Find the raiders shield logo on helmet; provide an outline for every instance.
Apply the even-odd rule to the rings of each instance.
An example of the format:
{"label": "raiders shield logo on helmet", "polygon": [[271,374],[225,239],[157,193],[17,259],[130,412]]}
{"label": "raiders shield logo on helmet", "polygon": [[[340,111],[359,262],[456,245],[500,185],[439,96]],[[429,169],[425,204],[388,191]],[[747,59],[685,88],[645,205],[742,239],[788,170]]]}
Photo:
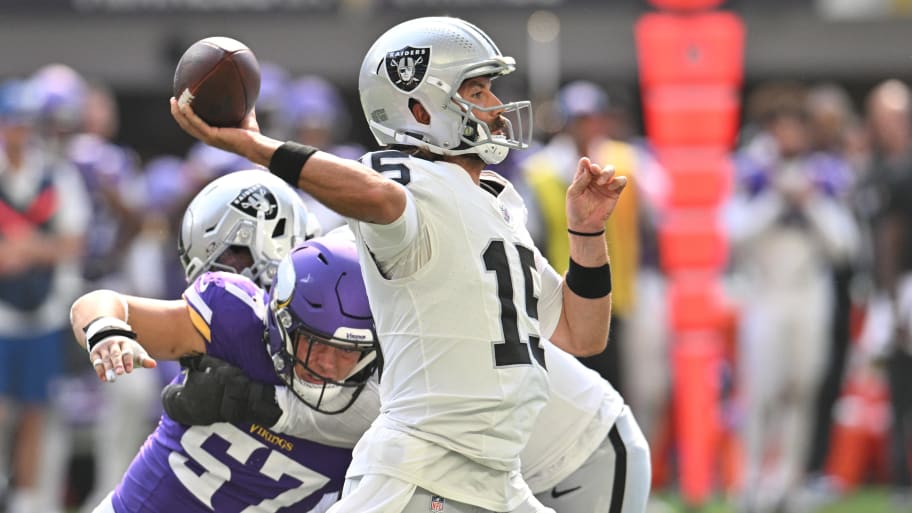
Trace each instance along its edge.
{"label": "raiders shield logo on helmet", "polygon": [[411,92],[419,85],[425,76],[430,58],[430,47],[415,48],[410,46],[390,52],[385,56],[385,64],[388,76],[392,83],[399,89],[406,92]]}
{"label": "raiders shield logo on helmet", "polygon": [[231,206],[252,217],[257,217],[259,212],[263,212],[265,220],[269,220],[274,219],[278,213],[278,204],[274,195],[265,187],[261,185],[256,185],[243,189],[231,203]]}

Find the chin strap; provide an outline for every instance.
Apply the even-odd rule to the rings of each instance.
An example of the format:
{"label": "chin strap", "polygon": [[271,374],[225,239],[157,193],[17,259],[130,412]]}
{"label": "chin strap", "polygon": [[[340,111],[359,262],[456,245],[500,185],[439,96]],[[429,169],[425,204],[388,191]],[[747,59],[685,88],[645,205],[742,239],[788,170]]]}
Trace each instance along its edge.
{"label": "chin strap", "polygon": [[[369,123],[371,127],[389,137],[398,145],[415,147],[427,150],[437,155],[455,156],[471,154],[477,155],[488,164],[497,164],[503,161],[509,153],[510,148],[504,145],[495,143],[484,143],[474,146],[470,146],[459,149],[448,150],[429,143],[416,137],[403,132],[396,131],[388,128],[372,120]],[[493,138],[501,137],[503,136],[493,136]]]}

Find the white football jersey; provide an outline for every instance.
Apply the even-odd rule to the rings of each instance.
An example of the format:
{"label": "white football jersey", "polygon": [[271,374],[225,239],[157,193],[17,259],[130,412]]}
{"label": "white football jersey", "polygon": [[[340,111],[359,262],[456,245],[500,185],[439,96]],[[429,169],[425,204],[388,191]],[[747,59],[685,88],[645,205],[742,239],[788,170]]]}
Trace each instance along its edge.
{"label": "white football jersey", "polygon": [[367,154],[361,161],[406,186],[409,204],[403,217],[390,226],[351,222],[360,249],[361,264],[385,362],[380,384],[381,414],[356,448],[349,476],[378,473],[404,479],[445,497],[498,511],[511,510],[531,493],[519,475],[519,455],[549,394],[539,338],[551,335],[561,312],[561,279],[537,251],[525,226],[526,213],[520,197],[510,183],[495,173],[484,171],[480,187],[463,168],[453,164],[422,160],[394,150]]}
{"label": "white football jersey", "polygon": [[574,357],[553,345],[550,341],[542,340],[548,369],[550,389],[550,398],[534,426],[532,434],[521,455],[523,476],[534,493],[546,491],[562,481],[580,467],[592,454],[605,438],[624,407],[624,399],[611,385],[596,372],[587,368]]}
{"label": "white football jersey", "polygon": [[[275,386],[277,402],[283,413],[278,421],[269,428],[273,431],[291,435],[300,438],[335,447],[353,448],[376,417],[379,411],[379,398],[377,378],[375,374],[366,384],[349,408],[339,414],[326,414],[317,411],[297,398],[293,392],[284,386]],[[343,391],[338,398],[341,401],[348,401],[352,391]]]}

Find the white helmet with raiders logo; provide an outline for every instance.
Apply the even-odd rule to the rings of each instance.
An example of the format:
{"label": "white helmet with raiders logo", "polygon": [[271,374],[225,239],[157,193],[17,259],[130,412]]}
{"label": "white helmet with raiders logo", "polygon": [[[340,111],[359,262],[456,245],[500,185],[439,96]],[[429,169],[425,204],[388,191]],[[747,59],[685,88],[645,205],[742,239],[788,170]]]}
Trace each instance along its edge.
{"label": "white helmet with raiders logo", "polygon": [[292,249],[306,240],[321,235],[321,229],[317,220],[308,210],[299,194],[281,179],[263,170],[243,170],[227,174],[211,182],[195,196],[185,211],[178,242],[178,252],[188,283],[206,271],[226,271],[242,274],[264,287],[269,287],[282,260]]}
{"label": "white helmet with raiders logo", "polygon": [[[359,74],[359,87],[361,103],[371,131],[380,145],[418,147],[439,155],[476,154],[490,165],[505,160],[510,149],[527,148],[532,136],[531,105],[529,101],[521,101],[485,108],[476,105],[458,95],[458,87],[467,79],[482,76],[499,77],[515,70],[514,58],[503,56],[491,39],[477,27],[461,19],[449,17],[427,17],[409,20],[390,29],[378,38],[365,57]],[[506,123],[502,134],[493,134],[489,126],[471,112],[502,110]],[[419,123],[410,112],[412,100],[420,102],[430,114],[430,124]]]}

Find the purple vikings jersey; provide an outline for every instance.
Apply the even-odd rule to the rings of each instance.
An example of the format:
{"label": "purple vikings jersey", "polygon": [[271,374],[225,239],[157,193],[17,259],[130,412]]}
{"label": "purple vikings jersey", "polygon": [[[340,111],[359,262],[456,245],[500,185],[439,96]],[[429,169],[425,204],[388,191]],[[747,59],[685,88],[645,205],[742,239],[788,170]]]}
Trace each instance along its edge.
{"label": "purple vikings jersey", "polygon": [[[227,513],[307,512],[326,494],[340,490],[351,456],[351,450],[331,447],[273,432],[260,425],[219,423],[208,426],[184,426],[163,415],[157,428],[146,441],[113,494],[112,503],[118,513],[220,512]],[[218,272],[202,274],[184,293],[191,319],[206,340],[207,352],[240,367],[253,379],[272,384],[279,384],[263,341],[266,313],[265,293],[252,282],[239,275]]]}

